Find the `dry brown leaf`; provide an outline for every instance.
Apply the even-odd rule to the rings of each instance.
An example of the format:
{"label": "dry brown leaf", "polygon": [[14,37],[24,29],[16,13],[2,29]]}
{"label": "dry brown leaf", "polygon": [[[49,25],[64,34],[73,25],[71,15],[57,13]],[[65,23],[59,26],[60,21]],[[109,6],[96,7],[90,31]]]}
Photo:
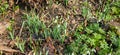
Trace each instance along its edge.
{"label": "dry brown leaf", "polygon": [[0,22],[0,35],[3,34],[10,25],[10,23],[8,22]]}
{"label": "dry brown leaf", "polygon": [[27,54],[29,55],[33,55],[33,51],[31,51]]}
{"label": "dry brown leaf", "polygon": [[0,39],[0,46],[3,45],[7,45],[8,44],[10,40]]}
{"label": "dry brown leaf", "polygon": [[11,8],[14,4],[14,0],[9,0],[9,5]]}
{"label": "dry brown leaf", "polygon": [[111,26],[109,27],[113,27],[117,29],[120,29],[120,23],[115,21],[110,21],[108,24]]}
{"label": "dry brown leaf", "polygon": [[120,34],[120,23],[115,21],[110,21],[109,24],[111,28],[115,28],[117,30],[116,32],[119,36]]}
{"label": "dry brown leaf", "polygon": [[15,50],[9,47],[2,45],[0,45],[0,49],[1,51],[12,52],[20,52],[17,50]]}
{"label": "dry brown leaf", "polygon": [[55,53],[55,49],[56,50],[53,42],[51,38],[52,37],[48,37],[46,40],[47,43],[45,44],[45,48],[50,51],[49,52],[48,54],[51,55],[49,54],[55,55],[52,53]]}
{"label": "dry brown leaf", "polygon": [[87,24],[87,20],[84,21],[84,26],[86,27],[88,23]]}
{"label": "dry brown leaf", "polygon": [[54,3],[52,5],[53,10],[54,9],[59,7],[60,6]]}

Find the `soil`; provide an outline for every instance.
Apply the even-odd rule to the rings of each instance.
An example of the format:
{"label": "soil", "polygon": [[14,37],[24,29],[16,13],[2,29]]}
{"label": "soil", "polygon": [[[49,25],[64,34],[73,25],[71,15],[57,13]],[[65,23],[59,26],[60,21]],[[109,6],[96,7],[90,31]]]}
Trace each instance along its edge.
{"label": "soil", "polygon": [[[54,0],[52,3],[52,5],[49,1],[45,0],[8,0],[10,6],[8,10],[8,13],[7,14],[2,16],[3,18],[1,19],[0,26],[4,26],[5,25],[1,25],[1,23],[7,22],[9,22],[5,24],[8,24],[7,26],[11,25],[9,24],[9,23],[13,23],[11,22],[14,21],[14,24],[12,24],[15,36],[20,36],[18,37],[22,38],[27,41],[30,42],[29,39],[30,39],[29,36],[30,36],[28,30],[25,29],[27,28],[23,28],[22,32],[20,34],[20,32],[22,25],[23,20],[24,22],[23,16],[25,13],[29,13],[30,10],[34,8],[37,14],[39,14],[40,20],[44,22],[47,25],[45,26],[49,26],[51,23],[53,19],[53,18],[57,17],[59,18],[63,18],[68,23],[67,28],[68,28],[67,32],[74,33],[75,29],[79,26],[80,23],[84,22],[85,26],[88,24],[88,21],[85,20],[87,19],[82,16],[82,12],[81,9],[83,8],[79,7],[83,5],[81,3],[84,1],[80,0],[70,0],[68,1],[68,5],[65,5],[63,1],[59,0],[60,1]],[[50,37],[49,37],[45,39],[42,40],[44,41],[40,46],[44,47],[43,48],[43,52],[47,51],[45,50],[50,50],[50,51],[49,55],[54,55],[55,53],[59,55],[62,55],[65,45],[71,43],[73,39],[72,38],[72,34],[67,35],[69,36],[65,41],[66,44],[64,44],[62,45],[59,41],[55,40],[54,40]],[[6,43],[8,43],[4,45],[11,47],[15,49],[18,49],[13,45],[15,45],[13,40],[11,40],[7,42],[5,41],[9,40],[8,35],[9,37],[9,32],[7,31],[7,27],[5,26],[5,30],[1,31],[1,27],[0,28],[0,40],[2,39]],[[98,2],[95,0],[90,0],[91,6],[93,6],[94,7],[92,11],[93,11],[93,15],[94,13],[98,8],[97,7],[99,6],[99,2]],[[26,42],[26,53],[18,53],[21,55],[27,54],[31,55],[33,53],[27,44]],[[14,7],[18,5],[20,7],[15,10],[13,10],[13,6]],[[92,17],[90,22],[96,22],[95,18],[94,20]],[[5,44],[1,42],[0,42],[0,44]],[[3,21],[3,20],[7,20],[8,21]],[[33,39],[34,41],[36,40],[34,39]],[[13,44],[11,43],[12,41],[13,43]],[[58,1],[58,5],[57,3]],[[8,50],[7,52],[9,52]],[[9,44],[10,43],[12,44]]]}

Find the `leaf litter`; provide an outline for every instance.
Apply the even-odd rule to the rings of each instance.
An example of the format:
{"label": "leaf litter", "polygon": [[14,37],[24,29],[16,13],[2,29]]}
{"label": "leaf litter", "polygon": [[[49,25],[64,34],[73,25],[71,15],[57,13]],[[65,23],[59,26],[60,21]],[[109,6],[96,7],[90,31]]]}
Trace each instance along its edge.
{"label": "leaf litter", "polygon": [[0,35],[4,34],[7,28],[11,25],[10,22],[3,21],[1,22],[0,23]]}
{"label": "leaf litter", "polygon": [[[74,0],[70,0],[68,3],[69,7],[67,8],[66,8],[61,4],[52,4],[52,7],[47,9],[43,11],[42,15],[43,14],[44,15],[47,11],[47,14],[45,16],[43,21],[46,22],[47,18],[45,21],[45,17],[50,19],[48,19],[48,24],[50,20],[56,16],[64,16],[62,18],[67,18],[65,16],[68,16],[65,14],[69,14],[70,16],[68,20],[69,24],[68,25],[69,28],[68,29],[70,28],[70,31],[72,28],[73,32],[79,24],[80,22],[81,21],[77,21],[82,19],[81,18],[83,17],[80,16],[81,12],[80,9],[77,9],[75,8],[80,5],[76,4],[76,2],[80,2],[79,3],[81,2],[78,0],[72,1]],[[60,49],[62,49],[61,52],[62,54],[63,52],[62,53],[64,46],[60,45],[62,44],[57,44],[57,49],[55,43],[56,42],[58,41],[56,41],[50,37],[49,37],[45,39],[45,43],[44,41],[42,47],[45,48],[46,52],[48,50],[49,51],[48,54],[54,55],[56,52],[59,46]],[[11,24],[9,22],[5,22],[4,20],[4,22],[0,22],[0,35],[4,34],[6,32],[7,26],[8,28]],[[6,45],[6,43],[0,43],[0,50],[10,52],[18,52],[20,51],[11,48]],[[29,6],[31,5],[33,8],[35,4],[36,5],[36,4],[39,5],[39,3],[42,3],[40,2],[38,2],[38,4],[34,2],[33,0],[29,0],[29,3],[28,1],[27,3],[28,0],[24,1],[26,0],[23,0],[24,2],[25,3],[31,4]],[[73,38],[72,37],[68,37],[68,40],[64,43],[68,43],[67,44],[73,41]],[[86,21],[88,20],[84,20],[84,24],[86,27],[89,23]],[[30,50],[29,53],[29,55],[32,55],[33,51]],[[11,0],[13,3],[11,3],[11,8],[14,4],[13,5],[14,2],[15,1]],[[90,0],[94,3],[98,3],[94,0]],[[76,7],[73,9],[76,9],[74,11],[70,10],[73,8],[71,7]],[[19,21],[21,20],[18,20],[22,17],[18,17],[20,18],[14,18]],[[113,25],[117,23],[115,22],[113,23],[111,22]],[[23,31],[24,33],[23,34],[28,32],[24,32],[24,28],[23,27]],[[17,24],[19,24],[21,23],[16,21]],[[22,33],[20,32],[21,33],[20,36],[23,37]],[[16,24],[17,28],[18,26],[22,27],[19,25],[17,26]],[[35,6],[36,9],[37,7],[39,6]],[[74,16],[78,16],[79,17],[74,17]],[[20,29],[17,29],[16,34],[17,32],[17,31]],[[79,19],[77,20],[73,20],[75,19]],[[99,51],[99,48],[95,48],[98,49]],[[71,24],[72,27],[70,27]],[[40,0],[43,1],[45,0]],[[18,5],[20,5],[19,3]],[[23,5],[25,6],[27,5]],[[70,21],[72,22],[69,22]],[[118,28],[118,25],[117,26]],[[120,31],[119,32],[120,34]]]}

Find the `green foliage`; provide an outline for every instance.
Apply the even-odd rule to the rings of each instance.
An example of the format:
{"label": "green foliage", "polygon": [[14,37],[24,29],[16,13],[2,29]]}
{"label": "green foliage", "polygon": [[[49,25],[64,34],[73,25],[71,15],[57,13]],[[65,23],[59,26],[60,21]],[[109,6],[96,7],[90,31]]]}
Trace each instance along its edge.
{"label": "green foliage", "polygon": [[8,2],[6,1],[3,2],[0,0],[0,15],[6,12],[9,6]]}
{"label": "green foliage", "polygon": [[85,7],[83,7],[82,10],[82,14],[84,18],[88,18],[89,12],[89,8]]}
{"label": "green foliage", "polygon": [[30,32],[30,33],[34,34],[34,33],[38,35],[39,30],[43,28],[42,24],[43,25],[41,22],[40,20],[39,22],[39,17],[33,12],[32,14],[32,12],[29,14],[25,14],[27,19],[26,21],[26,25],[27,25]]}
{"label": "green foliage", "polygon": [[51,33],[53,38],[56,39],[60,40],[60,41],[64,42],[66,34],[66,30],[67,26],[66,23],[61,24],[63,25],[58,24],[55,26],[53,28]]}
{"label": "green foliage", "polygon": [[10,36],[9,35],[10,39],[12,39],[13,41],[14,37],[14,30],[13,32],[9,32],[9,34]]}
{"label": "green foliage", "polygon": [[[45,22],[40,21],[40,17],[39,19],[38,15],[35,14],[35,12],[32,12],[28,14],[25,14],[25,18],[27,18],[27,21],[26,19],[25,23],[28,28],[32,37],[33,34],[37,34],[37,36],[41,34],[42,34],[42,36],[46,38],[46,37],[50,37],[48,36],[55,38],[53,39],[58,39],[59,41],[64,42],[66,34],[67,23],[63,20],[61,19],[63,18],[58,19],[56,16],[55,21],[54,19],[52,24],[51,22],[52,28],[48,27],[45,27],[47,26],[43,23]],[[64,23],[60,23],[56,21],[61,21]],[[53,25],[54,24],[56,25]]]}
{"label": "green foliage", "polygon": [[21,40],[21,38],[17,37],[16,38],[16,42],[15,43],[18,49],[19,48],[20,49],[22,53],[24,53],[25,47],[26,40],[25,42],[25,40]]}
{"label": "green foliage", "polygon": [[115,1],[117,2],[113,2],[111,9],[112,9],[112,14],[120,15],[120,9],[119,4],[120,6],[120,1],[118,0]]}
{"label": "green foliage", "polygon": [[68,5],[68,0],[64,0],[65,5]]}
{"label": "green foliage", "polygon": [[13,28],[11,24],[7,29],[9,32],[9,38],[13,40],[14,40],[15,36],[14,34],[15,30],[14,32]]}
{"label": "green foliage", "polygon": [[[67,39],[68,40],[73,41],[71,42],[68,41],[69,44],[64,44],[66,39],[67,33],[66,33],[68,29],[67,28],[67,20],[66,22],[63,18],[56,16],[56,18],[51,18],[53,19],[51,23],[47,27],[44,22],[45,21],[41,21],[39,15],[34,12],[36,11],[30,11],[30,13],[26,13],[24,17],[26,19],[23,22],[22,26],[26,26],[24,27],[28,30],[30,37],[30,43],[28,43],[28,44],[32,50],[33,51],[33,55],[42,55],[42,52],[40,51],[41,47],[41,42],[42,42],[40,38],[35,38],[38,39],[33,41],[33,37],[40,37],[45,38],[50,37],[54,40],[58,40],[64,45],[66,45],[63,47],[66,47],[63,52],[66,54],[79,55],[97,55],[94,53],[97,53],[99,55],[109,55],[107,54],[115,55],[119,55],[120,53],[120,36],[117,34],[116,34],[115,30],[110,29],[106,31],[105,29],[107,28],[100,26],[102,24],[98,23],[102,21],[101,20],[107,21],[107,22],[119,16],[120,14],[120,7],[119,9],[120,2],[116,0],[117,2],[109,0],[105,2],[105,4],[101,3],[97,5],[101,5],[102,4],[102,11],[100,7],[95,11],[96,12],[94,17],[92,14],[92,9],[93,9],[89,2],[87,0],[85,1],[84,1],[81,8],[83,10],[81,10],[83,18],[88,21],[86,26],[85,27],[84,22],[78,26],[74,33],[69,33],[74,35],[72,37],[71,39]],[[20,51],[24,53],[25,49],[25,43],[27,42],[19,37],[16,37],[16,43],[15,43],[18,49],[19,47]],[[0,9],[0,13],[4,13],[8,8],[8,4],[7,2],[3,4],[0,1],[0,5],[2,4],[1,8]],[[14,34],[13,28],[11,27],[8,28],[8,29],[10,32],[10,37],[13,41],[15,39]],[[94,18],[98,20],[95,21],[97,22],[89,23],[90,18]],[[14,11],[18,9],[19,7],[20,6],[16,6],[12,8]],[[67,5],[68,5],[68,0],[63,0],[64,4]],[[50,4],[52,7],[52,3],[54,3],[52,0],[50,0]],[[48,55],[49,51],[48,52],[47,50],[46,55]],[[58,2],[58,4],[60,0],[56,2],[56,3]],[[99,0],[98,4],[100,2]],[[72,11],[71,9],[70,13]],[[55,8],[58,9],[60,8]],[[104,24],[106,24],[105,22]],[[69,38],[69,35],[68,36]]]}
{"label": "green foliage", "polygon": [[[74,37],[75,39],[71,44],[67,45],[65,52],[72,54],[79,55],[77,54],[95,55],[95,53],[98,53],[100,55],[106,55],[110,54],[117,55],[120,53],[120,39],[118,34],[116,34],[116,32],[112,29],[107,30],[109,31],[104,30],[103,27],[99,26],[102,24],[98,23],[98,22],[102,20],[107,21],[109,21],[113,19],[117,16],[118,16],[120,12],[119,11],[119,6],[118,6],[120,3],[113,1],[115,2],[109,1],[104,2],[107,4],[101,4],[103,5],[103,9],[102,11],[98,10],[96,12],[96,16],[98,20],[96,23],[89,23],[85,28],[83,24],[81,25],[79,25],[74,34]],[[91,7],[90,9],[89,4],[86,0],[85,2],[83,2],[82,12],[82,16],[87,20],[89,20],[89,18],[94,17],[91,14]]]}
{"label": "green foliage", "polygon": [[[75,33],[74,34],[75,38],[76,38],[72,43],[67,46],[67,48],[66,52],[70,52],[72,55],[72,53],[77,54],[89,54],[96,55],[94,53],[96,52],[101,55],[102,53],[102,55],[111,54],[109,53],[114,54],[114,52],[117,52],[120,48],[119,44],[120,38],[118,38],[116,33],[113,31],[111,33],[111,30],[107,32],[108,31],[103,30],[99,25],[99,23],[88,23],[90,24],[83,29],[83,28],[80,24],[80,27],[79,25]],[[109,38],[110,42],[111,40],[112,42],[113,43],[109,44],[107,39]],[[81,31],[82,32],[84,31],[87,33],[83,33],[81,35]],[[96,50],[96,48],[98,48],[101,50]],[[106,36],[110,35],[109,36],[109,37]],[[115,48],[113,48],[114,45]]]}

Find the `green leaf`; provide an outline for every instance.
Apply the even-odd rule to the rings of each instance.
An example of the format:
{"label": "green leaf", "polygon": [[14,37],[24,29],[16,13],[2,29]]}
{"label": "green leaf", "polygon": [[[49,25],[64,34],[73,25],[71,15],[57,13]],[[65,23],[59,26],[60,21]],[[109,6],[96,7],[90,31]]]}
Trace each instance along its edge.
{"label": "green leaf", "polygon": [[90,34],[94,31],[88,28],[87,28],[84,30],[88,33],[86,34]]}
{"label": "green leaf", "polygon": [[88,8],[84,7],[82,7],[82,15],[85,17],[87,17],[89,11]]}
{"label": "green leaf", "polygon": [[101,34],[106,34],[106,32],[101,28],[98,29]]}
{"label": "green leaf", "polygon": [[88,27],[89,29],[95,31],[95,32],[98,31],[99,27],[100,28],[98,23],[92,23],[94,24],[90,24]]}
{"label": "green leaf", "polygon": [[64,0],[65,5],[68,5],[68,0]]}
{"label": "green leaf", "polygon": [[94,37],[94,39],[98,40],[102,39],[102,35],[97,33],[93,33]]}
{"label": "green leaf", "polygon": [[111,7],[113,15],[114,14],[119,14],[120,13],[119,9],[120,11],[120,9],[114,6],[115,7]]}

